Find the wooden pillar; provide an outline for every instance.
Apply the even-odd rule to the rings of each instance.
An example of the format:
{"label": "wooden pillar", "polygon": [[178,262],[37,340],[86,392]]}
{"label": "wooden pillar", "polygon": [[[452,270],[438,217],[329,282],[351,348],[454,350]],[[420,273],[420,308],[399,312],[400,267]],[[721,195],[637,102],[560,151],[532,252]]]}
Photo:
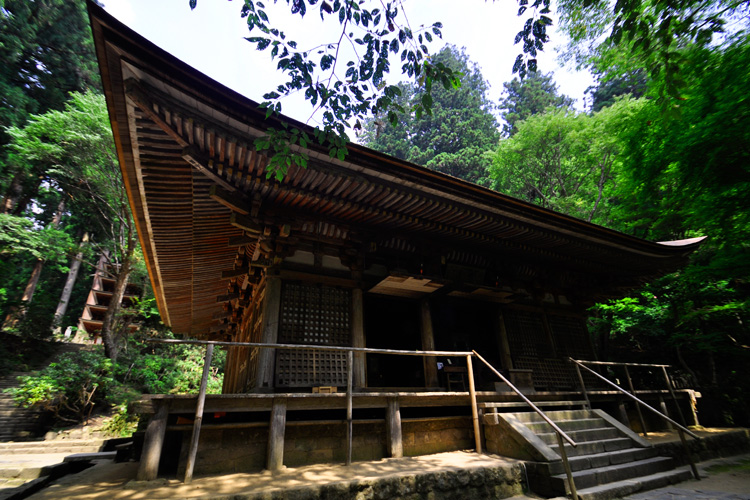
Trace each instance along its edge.
{"label": "wooden pillar", "polygon": [[189,484],[192,480],[198,449],[200,433],[202,422],[207,387],[214,347],[214,344],[209,344],[205,355],[204,368],[197,402],[192,435],[190,443],[184,482]]}
{"label": "wooden pillar", "polygon": [[402,426],[401,427],[400,407],[397,398],[389,398],[388,401],[386,420],[387,448],[388,456],[394,458],[399,458],[403,457]]}
{"label": "wooden pillar", "polygon": [[168,406],[163,403],[157,403],[156,413],[149,422],[147,428],[144,438],[144,442],[139,467],[137,474],[137,480],[142,481],[149,481],[157,478],[160,459],[162,449],[166,430],[168,413]]}
{"label": "wooden pillar", "polygon": [[503,368],[507,370],[513,369],[513,365],[511,355],[508,336],[503,317],[502,309],[498,307],[496,317],[496,331],[498,336],[501,359]]}
{"label": "wooden pillar", "polygon": [[[268,275],[266,279],[265,297],[262,312],[261,343],[277,343],[281,293],[281,279],[277,276]],[[263,348],[259,350],[258,357],[257,375],[254,390],[257,392],[272,392],[274,385],[275,349]]]}
{"label": "wooden pillar", "polygon": [[[362,348],[366,347],[364,328],[363,297],[363,290],[355,287],[352,291],[352,314],[351,318],[352,338],[352,347]],[[354,387],[366,387],[366,354],[362,352],[354,352],[353,381]]]}
{"label": "wooden pillar", "polygon": [[283,468],[284,438],[285,434],[286,416],[287,403],[285,398],[274,399],[272,409],[269,430],[267,462],[267,469],[273,471],[279,470]]}
{"label": "wooden pillar", "polygon": [[[435,351],[434,335],[430,307],[428,299],[423,299],[420,303],[420,318],[422,350],[431,351]],[[426,387],[439,387],[436,361],[435,357],[423,356],[425,384]]]}

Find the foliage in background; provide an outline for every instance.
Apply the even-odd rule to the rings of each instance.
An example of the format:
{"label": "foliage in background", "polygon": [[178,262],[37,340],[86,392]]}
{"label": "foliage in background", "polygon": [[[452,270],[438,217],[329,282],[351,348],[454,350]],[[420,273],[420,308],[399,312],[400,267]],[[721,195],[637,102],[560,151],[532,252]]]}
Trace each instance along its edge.
{"label": "foliage in background", "polygon": [[[141,333],[129,338],[128,345],[115,363],[98,348],[62,354],[49,366],[32,375],[19,377],[20,387],[9,390],[18,404],[27,407],[33,406],[51,412],[58,424],[82,423],[93,413],[102,413],[113,409],[114,415],[107,425],[108,432],[117,433],[126,432],[135,426],[135,419],[125,411],[128,403],[144,394],[194,394],[198,392],[203,370],[205,347],[191,345],[155,344],[145,342],[152,335],[171,337],[167,331],[151,331],[151,334]],[[223,369],[226,355],[224,349],[216,349],[212,362],[207,393],[220,393],[223,379]]]}
{"label": "foliage in background", "polygon": [[[31,114],[38,114],[54,109],[61,109],[68,98],[69,92],[99,87],[99,77],[85,2],[81,0],[5,0],[0,13],[0,148],[9,141],[5,129],[11,126],[22,126]],[[0,195],[4,195],[14,177],[12,166],[4,163],[0,154]]]}
{"label": "foliage in background", "polygon": [[113,295],[104,317],[101,332],[107,354],[112,360],[117,358],[122,336],[127,330],[116,330],[116,322],[125,288],[138,259],[138,241],[114,146],[104,97],[92,92],[72,94],[63,111],[50,111],[42,115],[33,115],[24,128],[10,128],[8,132],[12,139],[9,148],[12,158],[17,165],[23,166],[28,175],[42,179],[66,198],[68,209],[74,213],[80,224],[93,233],[94,246],[99,254],[107,254],[115,282]]}
{"label": "foliage in background", "polygon": [[[750,214],[750,134],[750,103],[747,98],[750,76],[737,68],[750,65],[750,45],[746,36],[737,36],[724,46],[711,48],[693,47],[683,52],[682,57],[693,64],[683,74],[688,83],[678,117],[666,117],[655,100],[643,100],[620,132],[622,166],[611,208],[623,230],[656,241],[707,235],[708,239],[683,270],[651,283],[639,293],[595,308],[592,326],[604,356],[613,352],[612,346],[619,346],[617,358],[627,357],[627,352],[638,353],[638,359],[656,353],[664,357],[671,355],[676,365],[692,375],[706,397],[714,398],[716,408],[722,408],[724,423],[749,424],[750,407],[744,397],[750,387],[740,373],[750,360]],[[659,96],[663,80],[649,82],[650,95]]]}
{"label": "foliage in background", "polygon": [[[202,346],[181,344],[168,344],[148,343],[149,334],[139,334],[128,339],[127,347],[123,349],[116,368],[117,378],[138,392],[150,394],[170,394],[197,393],[200,386],[206,347]],[[224,349],[217,349],[212,359],[208,388],[208,393],[220,393],[223,380],[223,371],[226,355]],[[155,332],[161,338],[175,338],[168,331]]]}
{"label": "foliage in background", "polygon": [[96,406],[103,405],[112,394],[116,383],[112,375],[112,362],[99,352],[89,351],[82,351],[73,353],[64,353],[54,362],[37,374],[19,377],[20,386],[9,390],[16,402],[25,407],[36,407],[51,412],[57,422],[77,423],[87,420]]}
{"label": "foliage in background", "polygon": [[568,50],[562,55],[565,61],[574,61],[580,67],[587,67],[599,73],[621,76],[636,70],[646,71],[653,81],[661,80],[663,84],[652,90],[663,107],[677,105],[690,85],[688,71],[692,69],[691,61],[685,57],[686,46],[705,50],[723,43],[722,35],[747,29],[750,18],[750,0],[687,0],[681,1],[631,0],[612,3],[605,0],[559,0],[557,9],[562,30],[569,38]]}
{"label": "foliage in background", "polygon": [[[492,150],[496,147],[499,138],[493,104],[485,97],[489,86],[484,79],[478,66],[472,62],[464,51],[449,45],[434,56],[433,61],[438,64],[442,64],[461,76],[462,84],[457,88],[435,87],[429,95],[412,84],[400,84],[400,95],[397,101],[405,111],[395,123],[387,121],[383,115],[366,120],[360,139],[366,146],[402,159],[475,183],[485,183]],[[430,103],[431,114],[419,114],[419,104],[424,101],[426,95]]]}
{"label": "foliage in background", "polygon": [[626,98],[594,114],[577,114],[571,110],[550,108],[545,113],[532,115],[524,121],[518,122],[515,135],[501,141],[490,170],[494,189],[530,202],[586,220],[616,228],[621,224],[612,213],[615,207],[617,179],[621,170],[620,156],[623,146],[619,133],[646,102]]}
{"label": "foliage in background", "polygon": [[552,74],[533,73],[523,80],[517,79],[504,83],[504,91],[499,106],[502,118],[506,122],[503,126],[503,135],[512,137],[517,131],[516,124],[534,115],[544,113],[549,107],[565,109],[570,108],[575,104],[573,99],[563,94],[558,93],[557,84],[553,81]]}

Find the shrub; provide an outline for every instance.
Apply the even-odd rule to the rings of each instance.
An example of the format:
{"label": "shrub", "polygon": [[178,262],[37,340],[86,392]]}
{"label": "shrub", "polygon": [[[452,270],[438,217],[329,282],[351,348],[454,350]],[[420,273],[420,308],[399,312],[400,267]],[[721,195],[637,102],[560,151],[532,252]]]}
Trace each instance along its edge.
{"label": "shrub", "polygon": [[39,372],[32,375],[19,377],[20,386],[9,390],[17,404],[26,407],[37,407],[51,412],[59,422],[75,423],[87,420],[96,406],[107,404],[107,395],[116,385],[112,372],[112,362],[100,352],[88,351],[63,353],[58,360]]}

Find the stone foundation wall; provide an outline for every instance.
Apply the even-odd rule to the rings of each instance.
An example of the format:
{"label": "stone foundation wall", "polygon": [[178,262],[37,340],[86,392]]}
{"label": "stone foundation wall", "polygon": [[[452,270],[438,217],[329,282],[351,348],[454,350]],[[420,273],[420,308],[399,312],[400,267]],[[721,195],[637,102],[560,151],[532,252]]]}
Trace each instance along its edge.
{"label": "stone foundation wall", "polygon": [[236,500],[318,500],[497,500],[523,495],[522,480],[523,476],[520,464],[501,467],[474,468],[467,470],[463,469],[386,477],[378,479],[358,480],[325,485],[286,489],[282,491],[237,494],[230,497]]}
{"label": "stone foundation wall", "polygon": [[402,435],[404,456],[418,456],[450,451],[454,451],[474,448],[473,427],[471,417],[443,417],[402,421]]}
{"label": "stone foundation wall", "polygon": [[[202,428],[194,473],[198,475],[219,473],[258,472],[265,468],[268,442],[268,427],[214,430],[208,428]],[[347,450],[346,435],[346,424],[318,424],[306,422],[288,425],[285,432],[284,447],[284,465],[292,467],[322,463],[345,463]],[[473,448],[474,444],[471,417],[440,417],[402,421],[402,436],[405,456],[417,456]],[[354,461],[366,461],[379,460],[386,457],[386,434],[384,422],[373,422],[359,423],[355,422],[353,428],[353,446],[352,457]],[[177,469],[178,477],[184,474],[191,435],[190,431],[183,431]]]}
{"label": "stone foundation wall", "polygon": [[[690,451],[695,461],[700,462],[717,458],[727,457],[750,452],[750,430],[746,429],[735,430],[707,436],[701,436],[700,441],[687,436],[686,437]],[[673,457],[680,466],[688,464],[681,441],[660,443],[654,445],[660,455]]]}

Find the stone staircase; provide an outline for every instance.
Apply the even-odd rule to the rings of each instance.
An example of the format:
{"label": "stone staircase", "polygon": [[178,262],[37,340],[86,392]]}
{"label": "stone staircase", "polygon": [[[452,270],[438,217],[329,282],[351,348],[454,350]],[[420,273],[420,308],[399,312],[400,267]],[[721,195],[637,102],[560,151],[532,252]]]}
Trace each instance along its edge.
{"label": "stone staircase", "polygon": [[[30,374],[34,372],[13,372],[0,378],[0,442],[26,440],[38,438],[45,432],[46,415],[41,409],[23,408],[16,406],[11,395],[3,391],[18,386],[17,377]],[[61,353],[74,352],[84,349],[89,349],[89,346],[81,344],[59,343],[53,355],[36,369],[41,369],[53,362]]]}
{"label": "stone staircase", "polygon": [[[549,417],[579,445],[575,448],[566,443],[565,448],[577,490],[581,500],[607,500],[676,483],[691,478],[690,472],[685,469],[676,469],[672,458],[659,456],[656,450],[648,443],[602,410],[564,410],[545,412]],[[484,416],[486,438],[488,451],[527,460],[530,487],[537,493],[548,497],[563,496],[571,492],[560,455],[557,437],[551,426],[535,412],[492,414]]]}
{"label": "stone staircase", "polygon": [[45,419],[45,414],[42,410],[31,408],[21,408],[16,406],[11,395],[4,392],[7,388],[17,387],[17,377],[23,375],[28,375],[28,373],[14,372],[1,378],[0,379],[0,441],[7,441],[28,439],[39,435],[43,430]]}

